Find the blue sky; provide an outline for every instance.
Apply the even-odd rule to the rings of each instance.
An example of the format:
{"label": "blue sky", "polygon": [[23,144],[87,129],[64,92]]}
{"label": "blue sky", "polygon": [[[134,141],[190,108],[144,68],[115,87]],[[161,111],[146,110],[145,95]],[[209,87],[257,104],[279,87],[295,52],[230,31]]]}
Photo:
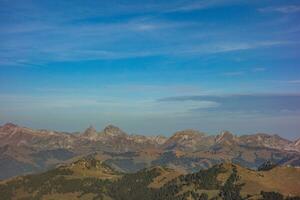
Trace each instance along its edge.
{"label": "blue sky", "polygon": [[81,131],[91,124],[100,129],[109,124],[116,124],[130,133],[157,134],[169,135],[174,131],[187,128],[194,128],[213,134],[225,129],[238,134],[245,134],[263,132],[278,134],[291,139],[299,137],[300,123],[300,23],[300,2],[291,0],[280,1],[274,0],[218,0],[128,1],[113,0],[107,1],[76,0],[68,1],[46,0],[0,0],[0,122],[4,123],[8,121],[35,128],[44,128],[71,131]]}

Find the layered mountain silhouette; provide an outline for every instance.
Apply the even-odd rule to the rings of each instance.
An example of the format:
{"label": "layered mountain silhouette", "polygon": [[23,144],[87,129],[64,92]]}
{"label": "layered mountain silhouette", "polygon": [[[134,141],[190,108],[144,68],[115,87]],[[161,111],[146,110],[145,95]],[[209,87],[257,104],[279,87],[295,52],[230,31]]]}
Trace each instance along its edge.
{"label": "layered mountain silhouette", "polygon": [[56,167],[61,164],[71,163],[79,157],[97,152],[98,157],[101,161],[115,170],[123,173],[130,172],[136,172],[144,168],[148,168],[154,166],[163,166],[186,173],[196,172],[202,169],[207,169],[216,164],[227,162],[233,163],[247,168],[256,169],[263,163],[270,161],[279,165],[300,166],[300,144],[299,139],[295,141],[290,141],[279,136],[260,133],[249,135],[238,136],[226,131],[224,131],[217,135],[211,135],[195,130],[185,130],[174,133],[171,137],[167,138],[163,136],[148,136],[127,134],[126,132],[115,126],[109,125],[99,132],[91,126],[81,133],[71,133],[43,130],[36,130],[16,125],[11,123],[8,123],[0,127],[0,179],[9,178],[15,176],[45,171]]}

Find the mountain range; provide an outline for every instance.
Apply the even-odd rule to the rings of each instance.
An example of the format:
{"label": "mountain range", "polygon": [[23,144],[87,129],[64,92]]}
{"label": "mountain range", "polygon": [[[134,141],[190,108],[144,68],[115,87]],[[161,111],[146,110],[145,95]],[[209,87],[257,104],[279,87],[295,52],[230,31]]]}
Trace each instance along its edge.
{"label": "mountain range", "polygon": [[72,163],[80,157],[96,153],[101,161],[113,169],[122,173],[129,173],[137,172],[142,169],[154,166],[163,166],[184,173],[190,173],[199,171],[201,169],[207,169],[217,164],[228,162],[252,169],[256,169],[263,163],[270,161],[279,165],[286,166],[300,166],[300,139],[293,141],[288,140],[276,135],[272,135],[261,133],[237,136],[227,131],[224,131],[217,135],[211,135],[195,130],[190,129],[176,132],[171,137],[157,136],[148,136],[128,134],[116,126],[110,125],[106,127],[100,132],[91,126],[82,132],[74,133],[61,132],[46,130],[36,130],[10,123],[0,126],[0,179],[4,179],[20,175],[45,171],[57,167],[58,165]]}
{"label": "mountain range", "polygon": [[200,170],[194,173],[189,174],[185,174],[178,170],[160,166],[155,166],[143,169],[133,173],[126,173],[118,172],[102,160],[102,155],[96,154],[92,154],[81,158],[71,163],[62,165],[56,168],[43,173],[21,176],[2,181],[0,181],[0,199],[11,200],[66,200],[64,199],[81,200],[300,200],[300,168],[290,167],[285,166],[267,165],[259,170],[251,170],[232,163],[225,163],[217,164],[207,169]]}

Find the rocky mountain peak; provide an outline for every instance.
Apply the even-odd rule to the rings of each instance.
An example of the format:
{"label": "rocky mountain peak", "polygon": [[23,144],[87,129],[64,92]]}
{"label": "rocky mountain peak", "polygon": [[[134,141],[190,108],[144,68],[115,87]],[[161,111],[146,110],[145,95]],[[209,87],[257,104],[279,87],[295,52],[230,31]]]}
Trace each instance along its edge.
{"label": "rocky mountain peak", "polygon": [[300,148],[300,138],[295,141],[295,146],[299,146]]}
{"label": "rocky mountain peak", "polygon": [[192,139],[194,137],[205,136],[205,134],[196,130],[192,129],[188,129],[180,131],[179,131],[175,133],[174,134],[171,138],[175,139],[176,138],[188,139]]}
{"label": "rocky mountain peak", "polygon": [[113,136],[111,137],[118,136],[126,136],[127,134],[122,130],[116,126],[112,125],[108,125],[108,126],[104,128],[103,133],[104,135],[109,136]]}
{"label": "rocky mountain peak", "polygon": [[149,139],[160,145],[164,144],[167,140],[168,139],[164,136],[159,135],[157,136],[150,136]]}
{"label": "rocky mountain peak", "polygon": [[9,133],[13,132],[19,128],[19,126],[15,124],[11,123],[7,123],[5,124],[1,127],[0,128],[0,132],[4,132]]}
{"label": "rocky mountain peak", "polygon": [[0,128],[6,129],[17,128],[18,126],[18,125],[11,123],[7,123],[5,124]]}
{"label": "rocky mountain peak", "polygon": [[193,151],[197,149],[197,146],[201,145],[205,140],[206,142],[207,137],[205,134],[196,130],[190,129],[186,129],[186,130],[175,132],[164,144],[164,148],[170,150],[170,149],[185,150],[191,150]]}
{"label": "rocky mountain peak", "polygon": [[233,134],[229,131],[225,130],[221,132],[222,137],[233,137]]}
{"label": "rocky mountain peak", "polygon": [[226,131],[222,131],[219,135],[216,136],[216,142],[218,143],[228,141],[232,141],[236,138],[235,137],[231,132],[224,130]]}
{"label": "rocky mountain peak", "polygon": [[298,139],[297,140],[293,142],[293,146],[292,146],[294,150],[296,150],[300,152],[300,138]]}
{"label": "rocky mountain peak", "polygon": [[84,131],[83,136],[93,139],[96,137],[97,137],[97,132],[95,128],[91,125],[92,126],[90,126]]}
{"label": "rocky mountain peak", "polygon": [[277,135],[271,135],[263,133],[259,133],[252,135],[248,135],[242,136],[240,137],[241,143],[252,146],[260,146],[277,149],[281,149],[288,148],[292,147],[292,142]]}
{"label": "rocky mountain peak", "polygon": [[97,132],[95,128],[91,125],[84,131],[87,132]]}

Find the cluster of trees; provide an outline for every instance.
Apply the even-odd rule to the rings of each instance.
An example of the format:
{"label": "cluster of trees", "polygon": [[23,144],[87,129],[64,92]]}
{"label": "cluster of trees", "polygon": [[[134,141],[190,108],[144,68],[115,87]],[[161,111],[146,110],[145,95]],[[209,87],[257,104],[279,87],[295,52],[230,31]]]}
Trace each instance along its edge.
{"label": "cluster of trees", "polygon": [[151,170],[149,170],[145,169],[133,174],[128,174],[124,175],[121,179],[117,181],[112,183],[108,188],[108,194],[112,199],[117,200],[128,200],[126,199],[135,200],[153,200],[155,192],[154,189],[149,188],[148,185],[152,182],[154,178],[158,176],[160,172],[155,168]]}
{"label": "cluster of trees", "polygon": [[272,169],[277,166],[277,165],[272,162],[272,161],[269,160],[263,163],[258,167],[258,171],[267,171]]}
{"label": "cluster of trees", "polygon": [[286,198],[281,194],[277,192],[265,192],[263,191],[261,192],[262,200],[300,200],[300,197],[286,197]]}
{"label": "cluster of trees", "polygon": [[180,195],[176,196],[176,198],[174,199],[179,200],[184,200],[188,199],[199,200],[209,200],[209,198],[207,194],[205,193],[200,193],[202,194],[193,191],[189,191],[187,192],[186,192]]}
{"label": "cluster of trees", "polygon": [[[33,175],[29,175],[12,181],[6,184],[0,186],[0,190],[1,198],[8,200],[13,199],[14,195],[17,190],[21,188],[28,193],[28,200],[40,200],[45,195],[53,193],[58,193],[79,192],[83,195],[88,193],[92,193],[99,194],[100,197],[111,183],[111,181],[94,178],[67,178],[74,173],[71,170],[63,168],[58,168],[41,174]],[[27,198],[22,198],[25,200]]]}
{"label": "cluster of trees", "polygon": [[217,175],[225,172],[225,170],[222,166],[216,165],[215,166],[210,168],[206,170],[201,170],[198,172],[193,174],[189,174],[185,176],[181,176],[180,179],[182,181],[186,183],[187,184],[194,184],[197,188],[202,189],[210,190],[215,189],[220,189],[221,182],[217,180]]}
{"label": "cluster of trees", "polygon": [[235,167],[234,167],[230,176],[226,181],[225,183],[221,188],[220,193],[220,197],[224,200],[242,200],[244,199],[240,196],[240,192],[242,188],[243,184],[238,184],[237,181],[239,180],[239,176],[237,175],[237,171]]}
{"label": "cluster of trees", "polygon": [[[179,177],[171,181],[157,191],[154,199],[159,200],[183,200],[188,199],[203,200],[207,200],[209,199],[207,194],[199,191],[204,190],[217,190],[221,189],[221,182],[217,180],[217,176],[221,173],[225,173],[225,169],[219,165],[213,167],[206,170],[200,170],[199,172],[191,174],[179,176]],[[180,195],[180,191],[182,191],[187,187],[191,187],[195,190],[185,192]]]}
{"label": "cluster of trees", "polygon": [[16,190],[22,187],[23,187],[23,189],[29,193],[33,193],[35,191],[40,190],[42,186],[44,187],[43,191],[47,191],[51,189],[52,185],[48,182],[60,175],[72,175],[73,172],[67,169],[61,168],[56,168],[58,169],[51,170],[47,172],[39,174],[33,175],[28,175],[18,179],[15,179],[6,184],[0,185],[0,193],[2,198],[8,200],[12,198]]}
{"label": "cluster of trees", "polygon": [[[40,200],[45,194],[60,193],[79,193],[78,198],[91,193],[95,195],[93,200],[104,200],[106,196],[114,200],[185,200],[189,199],[198,200],[245,200],[249,198],[242,198],[240,192],[243,185],[238,183],[240,178],[235,167],[233,166],[231,174],[224,184],[217,180],[217,176],[221,173],[227,172],[221,165],[218,165],[207,170],[203,170],[193,174],[179,176],[178,178],[174,179],[159,189],[148,188],[148,185],[153,182],[153,179],[162,173],[157,167],[150,170],[145,169],[133,174],[127,174],[117,180],[106,180],[89,177],[84,177],[80,178],[72,177],[72,171],[64,168],[60,168],[36,175],[32,175],[10,181],[9,184],[0,185],[0,199],[10,200],[18,188],[21,188],[28,192],[29,196],[21,200]],[[287,197],[275,192],[261,192],[261,200],[300,200],[300,197]],[[205,192],[205,190],[211,190],[220,191],[211,199]],[[90,166],[95,167],[100,163],[92,161]]]}

